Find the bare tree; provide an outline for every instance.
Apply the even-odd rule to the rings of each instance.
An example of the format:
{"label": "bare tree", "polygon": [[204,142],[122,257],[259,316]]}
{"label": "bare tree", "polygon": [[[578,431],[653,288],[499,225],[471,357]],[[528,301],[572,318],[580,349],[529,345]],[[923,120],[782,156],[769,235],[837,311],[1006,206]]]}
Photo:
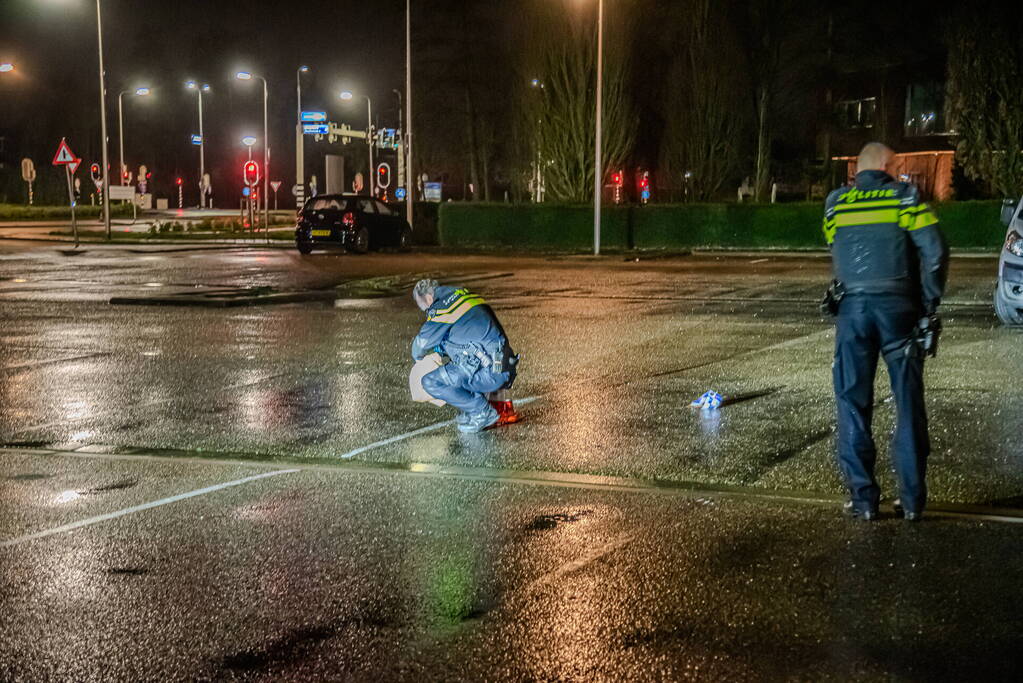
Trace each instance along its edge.
{"label": "bare tree", "polygon": [[[538,87],[523,93],[523,109],[528,126],[533,128],[534,145],[542,165],[547,198],[560,201],[585,202],[592,194],[594,183],[594,162],[596,47],[595,13],[581,8],[543,1],[532,4],[530,46],[524,71],[538,79]],[[635,121],[626,91],[627,60],[625,47],[630,26],[624,15],[611,8],[605,16],[605,52],[603,82],[603,169],[620,165],[631,151],[634,139]]]}
{"label": "bare tree", "polygon": [[1005,196],[1017,196],[1023,189],[1023,44],[1019,41],[1023,30],[1023,13],[1018,12],[1012,20],[985,21],[971,11],[950,29],[948,73],[949,114],[956,137],[957,158],[970,178],[980,181]]}
{"label": "bare tree", "polygon": [[704,201],[712,199],[736,170],[746,123],[739,52],[724,16],[710,0],[689,0],[678,5],[685,18],[683,34],[678,38],[679,47],[669,73],[671,86],[666,97],[666,128],[661,156],[662,170],[675,192],[685,181],[693,199]]}
{"label": "bare tree", "polygon": [[733,4],[733,11],[747,58],[746,70],[751,81],[750,94],[755,121],[754,184],[754,199],[764,201],[769,194],[771,176],[772,150],[777,122],[781,117],[792,114],[791,105],[798,100],[794,96],[807,81],[809,68],[813,61],[813,52],[819,50],[818,23],[820,11],[805,0],[745,0]]}

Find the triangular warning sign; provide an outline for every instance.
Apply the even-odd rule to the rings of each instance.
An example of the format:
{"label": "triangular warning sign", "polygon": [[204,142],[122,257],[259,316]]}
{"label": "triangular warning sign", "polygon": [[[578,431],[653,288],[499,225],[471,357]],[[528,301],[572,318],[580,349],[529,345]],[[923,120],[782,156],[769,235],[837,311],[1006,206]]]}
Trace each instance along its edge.
{"label": "triangular warning sign", "polygon": [[52,163],[54,165],[70,164],[74,162],[76,158],[67,143],[66,139],[62,139]]}
{"label": "triangular warning sign", "polygon": [[68,167],[72,175],[74,175],[79,167],[82,161],[79,157],[68,163]]}

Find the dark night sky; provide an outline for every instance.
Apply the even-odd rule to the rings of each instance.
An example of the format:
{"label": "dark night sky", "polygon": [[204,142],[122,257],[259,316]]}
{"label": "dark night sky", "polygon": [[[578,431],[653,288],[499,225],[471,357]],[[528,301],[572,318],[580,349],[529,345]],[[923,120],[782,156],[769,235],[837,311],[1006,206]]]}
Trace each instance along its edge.
{"label": "dark night sky", "polygon": [[[157,186],[166,195],[174,176],[183,174],[190,189],[198,173],[198,149],[188,144],[188,136],[197,130],[196,96],[182,85],[188,77],[211,83],[214,92],[204,100],[208,166],[214,167],[214,184],[221,199],[237,190],[234,170],[245,153],[239,140],[246,132],[262,137],[261,84],[237,82],[232,76],[241,67],[266,76],[270,87],[270,115],[273,179],[282,179],[289,189],[294,177],[295,69],[307,63],[313,71],[303,77],[303,108],[327,109],[334,119],[361,128],[365,125],[365,101],[342,102],[336,94],[345,88],[371,96],[379,125],[397,126],[397,98],[391,91],[404,86],[404,4],[403,0],[285,2],[102,0],[112,164],[117,160],[116,95],[144,83],[155,89],[152,98],[125,98],[125,160],[133,170],[144,162],[153,170]],[[15,62],[18,71],[0,83],[0,127],[9,137],[8,155],[32,155],[38,167],[48,164],[60,136],[67,135],[76,153],[88,163],[100,160],[95,5],[91,0],[0,0],[0,60]],[[362,158],[366,152],[353,142],[347,151]],[[313,156],[320,157],[331,148],[322,142]]]}

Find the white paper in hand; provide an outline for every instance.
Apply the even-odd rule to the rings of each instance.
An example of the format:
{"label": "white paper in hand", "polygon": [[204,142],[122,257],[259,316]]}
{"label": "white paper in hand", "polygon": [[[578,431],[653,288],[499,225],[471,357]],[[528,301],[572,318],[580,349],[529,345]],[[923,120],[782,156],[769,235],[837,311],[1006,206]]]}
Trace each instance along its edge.
{"label": "white paper in hand", "polygon": [[412,400],[416,402],[429,402],[438,406],[442,406],[447,405],[445,401],[433,397],[428,394],[422,386],[422,379],[425,375],[443,365],[443,360],[438,353],[433,353],[428,355],[421,360],[416,362],[410,373],[409,380],[409,386]]}

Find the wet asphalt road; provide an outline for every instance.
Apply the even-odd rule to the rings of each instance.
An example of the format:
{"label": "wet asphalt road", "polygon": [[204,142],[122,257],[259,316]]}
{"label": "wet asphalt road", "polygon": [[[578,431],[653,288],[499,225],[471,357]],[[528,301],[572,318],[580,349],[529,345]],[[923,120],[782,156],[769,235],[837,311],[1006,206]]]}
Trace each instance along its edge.
{"label": "wet asphalt road", "polygon": [[[1023,506],[1021,336],[997,326],[989,304],[995,258],[955,258],[940,356],[927,367],[933,446],[930,480],[935,514],[916,527],[891,519],[865,527],[838,518],[840,489],[832,460],[831,327],[816,315],[816,301],[829,274],[825,257],[764,254],[647,258],[525,257],[425,254],[301,257],[292,251],[90,246],[78,253],[61,246],[7,242],[0,252],[0,679],[356,678],[593,680],[598,679],[899,679],[1013,678],[1017,665],[1021,533],[1014,517]],[[523,423],[474,436],[457,435],[446,411],[407,402],[408,344],[421,320],[405,288],[426,273],[474,287],[494,305],[524,360],[515,396],[526,399]],[[238,308],[108,304],[110,299],[266,286],[288,293],[316,292],[319,300]],[[876,433],[883,463],[891,417],[884,373],[878,380]],[[731,399],[717,415],[705,417],[685,406],[709,387]]]}

